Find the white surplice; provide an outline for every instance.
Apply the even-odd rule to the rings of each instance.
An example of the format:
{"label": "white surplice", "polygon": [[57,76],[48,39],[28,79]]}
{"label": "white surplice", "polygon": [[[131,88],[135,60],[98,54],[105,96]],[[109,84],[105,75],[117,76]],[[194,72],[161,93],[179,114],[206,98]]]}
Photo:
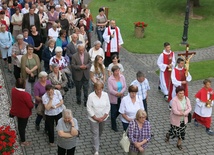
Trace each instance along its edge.
{"label": "white surplice", "polygon": [[[108,29],[109,27],[107,27],[104,32],[103,35],[103,37],[105,45],[105,51],[107,51],[107,46],[110,41],[111,41],[110,46],[110,52],[118,52],[118,46],[122,45],[123,44],[123,40],[120,32],[120,29],[117,27],[114,29],[113,28],[112,30],[110,26],[110,30],[111,35],[114,34],[114,37],[110,39],[110,35],[108,33]],[[114,30],[117,28],[118,30],[118,45],[117,42],[117,37],[116,30]]]}
{"label": "white surplice", "polygon": [[[160,81],[160,85],[159,85],[161,89],[161,91],[162,91],[164,95],[168,95],[168,90],[166,84],[165,78],[164,77],[164,73],[168,65],[169,64],[164,64],[164,54],[169,55],[173,52],[171,50],[169,53],[164,50],[163,49],[163,54],[162,52],[158,58],[157,63],[157,64],[160,70],[160,78],[159,76]],[[173,54],[172,61],[172,69],[174,68],[176,63],[175,58],[175,54]]]}

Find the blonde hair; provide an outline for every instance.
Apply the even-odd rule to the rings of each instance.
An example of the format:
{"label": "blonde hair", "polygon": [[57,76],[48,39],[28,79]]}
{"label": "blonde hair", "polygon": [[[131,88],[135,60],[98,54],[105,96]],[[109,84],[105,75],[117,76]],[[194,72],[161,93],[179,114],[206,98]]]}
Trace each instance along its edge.
{"label": "blonde hair", "polygon": [[145,110],[141,109],[139,109],[136,114],[136,120],[139,120],[140,117],[147,117],[147,114]]}

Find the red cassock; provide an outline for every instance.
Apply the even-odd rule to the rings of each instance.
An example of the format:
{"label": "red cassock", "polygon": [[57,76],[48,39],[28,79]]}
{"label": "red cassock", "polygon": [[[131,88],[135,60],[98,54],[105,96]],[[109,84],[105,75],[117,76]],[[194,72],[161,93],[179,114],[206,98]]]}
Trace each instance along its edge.
{"label": "red cassock", "polygon": [[[164,77],[167,89],[169,90],[171,81],[171,71],[167,70],[169,69],[168,66],[164,72]],[[168,55],[163,53],[163,63],[168,65],[172,63],[172,59],[174,54],[174,52],[172,52]]]}
{"label": "red cassock", "polygon": [[[204,87],[198,91],[195,96],[195,98],[201,99],[199,100],[202,102],[204,102],[204,104],[210,99],[213,100],[214,100],[214,94],[211,95],[209,99],[208,96],[207,94],[210,92],[213,92],[213,89],[211,88],[208,89]],[[194,117],[197,121],[198,122],[203,125],[207,128],[210,128],[211,126],[211,116],[209,117],[203,117],[194,112],[193,115],[193,119]]]}
{"label": "red cassock", "polygon": [[[185,71],[187,71],[183,68],[182,70],[178,70],[177,68],[174,68],[175,72],[175,78],[179,81],[186,81]],[[170,86],[168,98],[169,103],[170,102],[172,98],[173,84],[171,81]],[[184,86],[185,92],[185,96],[188,97],[188,84],[186,83],[187,84],[182,84],[183,88]]]}

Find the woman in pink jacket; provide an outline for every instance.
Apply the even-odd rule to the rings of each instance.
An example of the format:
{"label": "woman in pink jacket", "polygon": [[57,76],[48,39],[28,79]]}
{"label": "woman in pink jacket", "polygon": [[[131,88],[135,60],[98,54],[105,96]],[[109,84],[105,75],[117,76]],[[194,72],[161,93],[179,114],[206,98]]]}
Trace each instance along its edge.
{"label": "woman in pink jacket", "polygon": [[178,86],[176,89],[176,95],[172,100],[172,109],[170,115],[170,119],[171,127],[166,136],[165,142],[169,142],[170,136],[172,139],[176,137],[178,138],[177,145],[178,149],[181,150],[183,149],[181,144],[185,137],[186,124],[188,123],[188,115],[192,109],[191,106],[189,98],[184,95],[184,87],[182,86]]}
{"label": "woman in pink jacket", "polygon": [[111,105],[111,127],[115,132],[119,132],[118,131],[116,123],[116,119],[120,113],[119,114],[119,109],[121,101],[121,99],[124,95],[124,93],[126,89],[126,83],[125,78],[121,73],[120,75],[120,70],[119,66],[116,65],[112,67],[112,73],[113,73],[108,79],[108,93]]}

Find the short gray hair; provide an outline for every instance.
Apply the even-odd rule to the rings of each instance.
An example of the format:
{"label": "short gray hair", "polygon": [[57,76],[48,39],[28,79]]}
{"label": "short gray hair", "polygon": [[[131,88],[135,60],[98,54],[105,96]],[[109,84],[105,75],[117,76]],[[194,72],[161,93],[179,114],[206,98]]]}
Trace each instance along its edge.
{"label": "short gray hair", "polygon": [[62,47],[58,46],[55,48],[55,53],[62,52],[63,51]]}
{"label": "short gray hair", "polygon": [[62,113],[63,118],[72,118],[73,116],[72,111],[69,109],[64,109]]}
{"label": "short gray hair", "polygon": [[56,44],[54,43],[57,42],[53,39],[49,39],[51,40],[48,40],[48,46],[52,43]]}
{"label": "short gray hair", "polygon": [[85,49],[85,44],[84,43],[81,43],[77,44],[77,49],[80,47],[84,47]]}
{"label": "short gray hair", "polygon": [[60,66],[58,65],[60,64],[55,63],[54,62],[51,66],[52,68],[53,69]]}
{"label": "short gray hair", "polygon": [[23,39],[23,35],[22,34],[18,34],[16,38],[18,40],[19,39]]}
{"label": "short gray hair", "polygon": [[94,42],[94,46],[96,46],[98,44],[102,45],[100,44],[102,43],[98,40]]}
{"label": "short gray hair", "polygon": [[49,76],[48,75],[45,71],[41,71],[38,76],[40,78]]}

